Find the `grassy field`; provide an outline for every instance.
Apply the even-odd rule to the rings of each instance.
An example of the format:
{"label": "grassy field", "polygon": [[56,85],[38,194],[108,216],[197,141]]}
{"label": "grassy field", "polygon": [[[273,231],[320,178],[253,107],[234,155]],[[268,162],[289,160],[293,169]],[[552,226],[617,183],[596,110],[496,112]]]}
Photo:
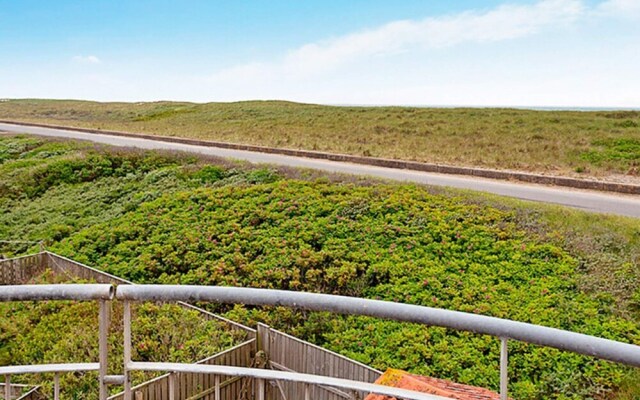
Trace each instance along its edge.
{"label": "grassy field", "polygon": [[612,181],[640,183],[640,111],[575,112],[571,111],[539,111],[508,109],[463,109],[391,107],[336,107],[272,101],[200,104],[167,102],[139,103],[105,103],[53,100],[8,100],[0,102],[0,119],[157,134],[299,149],[303,149],[468,166],[527,171],[547,174],[604,179]]}
{"label": "grassy field", "polygon": [[[49,249],[136,282],[236,285],[332,293],[439,307],[535,323],[640,344],[640,222],[636,219],[600,215],[458,191],[332,175],[325,177],[294,169],[270,169],[183,154],[136,151],[28,137],[0,136],[0,238],[43,240]],[[232,308],[222,307],[213,310],[248,324],[262,321],[381,369],[392,367],[497,389],[499,342],[491,337],[366,318],[342,318],[323,313],[297,313],[281,309]],[[640,394],[638,372],[608,362],[514,342],[510,343],[510,392],[517,399],[637,399]],[[37,250],[21,244],[0,244],[0,252],[8,255]],[[0,317],[0,325],[11,326],[7,317]],[[7,341],[0,338],[0,355]],[[29,349],[28,337],[19,346]]]}

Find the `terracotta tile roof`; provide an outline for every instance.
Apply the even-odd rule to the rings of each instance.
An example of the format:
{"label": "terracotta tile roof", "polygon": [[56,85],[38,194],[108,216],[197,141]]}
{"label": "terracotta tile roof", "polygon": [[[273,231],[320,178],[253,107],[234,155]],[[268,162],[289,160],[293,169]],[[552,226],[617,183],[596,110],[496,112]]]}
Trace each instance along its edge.
{"label": "terracotta tile roof", "polygon": [[[416,375],[401,370],[393,369],[389,369],[375,382],[378,384],[406,389],[436,395],[447,398],[459,400],[499,400],[499,394],[486,389],[457,383],[447,380]],[[382,395],[370,394],[364,400],[392,400],[392,398]]]}

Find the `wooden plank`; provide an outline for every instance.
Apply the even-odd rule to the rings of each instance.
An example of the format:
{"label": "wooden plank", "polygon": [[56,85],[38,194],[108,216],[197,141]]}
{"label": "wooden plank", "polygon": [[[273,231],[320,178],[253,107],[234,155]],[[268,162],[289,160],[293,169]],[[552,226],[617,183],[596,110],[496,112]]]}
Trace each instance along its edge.
{"label": "wooden plank", "polygon": [[185,380],[184,395],[183,399],[184,399],[188,398],[191,394],[193,390],[192,381],[193,383],[193,375],[192,373],[188,373],[186,374],[185,375]]}
{"label": "wooden plank", "polygon": [[176,396],[178,400],[182,400],[186,398],[185,393],[186,381],[185,383],[186,374],[184,373],[179,373],[178,378],[177,380],[176,378],[177,385],[178,395]]}
{"label": "wooden plank", "polygon": [[153,398],[156,400],[162,400],[162,396],[160,384],[156,381],[157,382],[152,383],[149,388],[149,391],[153,393]]}

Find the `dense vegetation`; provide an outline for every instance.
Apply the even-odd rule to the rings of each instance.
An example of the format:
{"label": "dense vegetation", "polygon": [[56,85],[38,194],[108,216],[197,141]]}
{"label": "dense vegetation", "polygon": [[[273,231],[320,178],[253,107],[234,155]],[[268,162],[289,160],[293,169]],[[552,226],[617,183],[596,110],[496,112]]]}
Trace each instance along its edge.
{"label": "dense vegetation", "polygon": [[[134,281],[254,286],[344,294],[446,308],[540,324],[640,344],[640,273],[640,224],[637,220],[591,215],[555,208],[528,205],[460,192],[439,191],[417,186],[360,181],[340,182],[338,177],[298,179],[304,173],[216,163],[179,155],[112,150],[41,139],[0,137],[0,238],[43,239],[52,250]],[[321,313],[300,313],[279,309],[249,309],[237,307],[216,309],[244,322],[262,320],[379,368],[394,367],[497,389],[498,341],[490,337],[366,318],[343,318]],[[514,398],[593,399],[638,396],[637,376],[624,367],[558,351],[511,342],[511,388]],[[28,251],[28,245],[5,244],[2,250],[5,254]]]}
{"label": "dense vegetation", "polygon": [[250,102],[201,104],[168,102],[138,103],[105,103],[53,100],[9,100],[0,102],[0,119],[139,132],[172,136],[190,137],[280,147],[314,150],[470,166],[522,170],[544,173],[640,182],[640,111],[577,112],[573,111],[540,111],[509,109],[457,109],[401,107],[340,107],[280,102]]}

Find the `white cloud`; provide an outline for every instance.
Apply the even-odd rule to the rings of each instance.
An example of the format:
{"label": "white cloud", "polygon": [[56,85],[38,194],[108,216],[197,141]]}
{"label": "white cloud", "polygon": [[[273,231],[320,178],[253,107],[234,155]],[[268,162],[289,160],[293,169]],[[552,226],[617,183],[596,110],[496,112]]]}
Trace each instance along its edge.
{"label": "white cloud", "polygon": [[340,104],[384,104],[506,106],[557,106],[640,107],[640,81],[636,78],[640,65],[640,25],[632,15],[640,16],[640,0],[503,0],[505,5],[453,14],[395,21],[366,30],[308,43],[270,58],[253,60],[220,70],[212,76],[192,71],[177,75],[174,69],[157,68],[158,63],[132,62],[128,60],[107,63],[94,55],[79,55],[68,60],[77,66],[64,65],[46,72],[35,66],[15,68],[9,64],[0,64],[0,90],[2,97],[45,97],[132,101],[168,99],[191,101],[226,101],[260,99],[282,99],[305,102]]}
{"label": "white cloud", "polygon": [[227,83],[231,80],[245,83],[266,80],[278,75],[298,79],[333,71],[347,64],[369,58],[423,49],[448,47],[463,43],[483,43],[514,39],[534,34],[546,28],[571,23],[580,17],[585,11],[581,0],[543,0],[531,5],[503,5],[488,11],[480,12],[467,12],[441,17],[432,17],[420,20],[407,20],[395,21],[376,28],[335,38],[327,41],[307,44],[290,52],[279,61],[270,63],[252,63],[233,67],[219,71],[212,76],[212,81]]}
{"label": "white cloud", "polygon": [[96,56],[94,55],[86,55],[88,56],[81,55],[77,55],[72,58],[73,61],[77,63],[84,64],[101,64],[102,61]]}
{"label": "white cloud", "polygon": [[608,0],[599,4],[596,8],[596,14],[609,16],[620,17],[626,17],[624,18],[633,17],[640,17],[640,0]]}

